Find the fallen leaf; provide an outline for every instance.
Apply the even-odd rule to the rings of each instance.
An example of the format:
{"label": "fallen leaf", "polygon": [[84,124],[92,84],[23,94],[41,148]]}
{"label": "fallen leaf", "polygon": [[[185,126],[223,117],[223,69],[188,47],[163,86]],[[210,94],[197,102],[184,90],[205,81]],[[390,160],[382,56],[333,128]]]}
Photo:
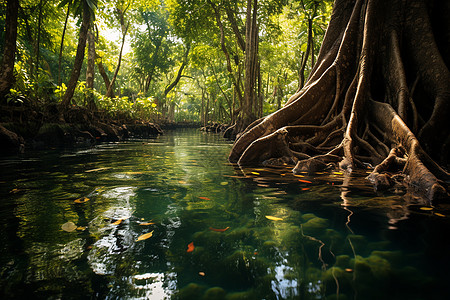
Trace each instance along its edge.
{"label": "fallen leaf", "polygon": [[256,172],[251,172],[251,174],[258,175],[260,175],[260,173]]}
{"label": "fallen leaf", "polygon": [[210,230],[218,232],[223,232],[229,229],[231,227],[227,227],[223,229],[220,229],[209,227]]}
{"label": "fallen leaf", "polygon": [[307,183],[313,183],[311,181],[299,179],[298,181],[300,182]]}
{"label": "fallen leaf", "polygon": [[277,221],[284,220],[281,218],[268,215],[265,216],[265,217],[270,220]]}
{"label": "fallen leaf", "polygon": [[205,273],[203,272],[199,272],[200,277],[201,276],[205,276]]}
{"label": "fallen leaf", "polygon": [[195,247],[194,248],[194,243],[192,242],[188,244],[187,252],[190,253],[188,252],[193,252]]}
{"label": "fallen leaf", "polygon": [[302,191],[306,191],[310,189],[311,188],[302,188]]}
{"label": "fallen leaf", "polygon": [[87,173],[100,171],[109,169],[112,167],[101,167],[103,168],[99,168],[87,170],[85,172]]}
{"label": "fallen leaf", "polygon": [[77,227],[73,222],[69,221],[65,223],[61,226],[62,230],[66,231],[67,232],[72,232],[76,230],[77,228]]}
{"label": "fallen leaf", "polygon": [[229,184],[227,183],[229,182],[224,181],[224,182],[219,183],[224,186]]}
{"label": "fallen leaf", "polygon": [[90,200],[90,199],[86,197],[83,197],[79,198],[75,200],[74,199],[74,203],[81,204],[86,202]]}
{"label": "fallen leaf", "polygon": [[445,215],[440,213],[434,213],[436,216],[445,217]]}
{"label": "fallen leaf", "polygon": [[303,175],[294,174],[294,176],[299,177],[306,177]]}
{"label": "fallen leaf", "polygon": [[87,230],[86,229],[87,227],[80,226],[76,228],[76,230],[81,231]]}
{"label": "fallen leaf", "polygon": [[122,219],[118,219],[118,220],[112,223],[112,225],[117,225],[122,224],[120,223],[124,220]]}
{"label": "fallen leaf", "polygon": [[433,208],[431,207],[420,207],[420,210],[429,211],[433,210]]}
{"label": "fallen leaf", "polygon": [[206,200],[212,200],[210,198],[206,197],[198,197],[199,199]]}
{"label": "fallen leaf", "polygon": [[144,226],[148,225],[152,225],[156,223],[153,222],[143,222],[145,223],[141,223],[138,225]]}
{"label": "fallen leaf", "polygon": [[286,174],[282,173],[284,174],[280,174],[280,176],[286,176]]}
{"label": "fallen leaf", "polygon": [[333,174],[339,175],[343,175],[343,173],[341,172],[333,172]]}
{"label": "fallen leaf", "polygon": [[149,238],[152,236],[154,231],[151,231],[151,232],[144,234],[138,237],[137,241],[141,241]]}
{"label": "fallen leaf", "polygon": [[346,268],[345,271],[348,272],[353,272],[353,269],[349,268]]}
{"label": "fallen leaf", "polygon": [[180,184],[187,184],[187,182],[185,181],[181,181],[181,180],[177,182]]}

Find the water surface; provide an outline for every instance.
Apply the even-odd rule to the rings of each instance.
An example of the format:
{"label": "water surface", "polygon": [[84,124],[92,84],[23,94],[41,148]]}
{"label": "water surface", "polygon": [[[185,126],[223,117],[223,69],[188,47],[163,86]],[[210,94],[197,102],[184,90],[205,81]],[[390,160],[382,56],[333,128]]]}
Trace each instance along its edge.
{"label": "water surface", "polygon": [[[240,169],[226,162],[232,144],[217,135],[201,133],[195,130],[170,131],[155,140],[137,140],[82,149],[41,151],[0,159],[0,293],[3,299],[84,299],[389,299],[444,299],[450,296],[450,247],[448,242],[449,220],[446,213],[410,197],[402,197],[403,191],[375,193],[364,179],[365,173],[350,175],[334,172],[294,176],[285,168],[268,169],[258,168]],[[61,226],[71,221],[75,227],[66,232]],[[152,233],[150,237],[138,241],[139,236]]]}

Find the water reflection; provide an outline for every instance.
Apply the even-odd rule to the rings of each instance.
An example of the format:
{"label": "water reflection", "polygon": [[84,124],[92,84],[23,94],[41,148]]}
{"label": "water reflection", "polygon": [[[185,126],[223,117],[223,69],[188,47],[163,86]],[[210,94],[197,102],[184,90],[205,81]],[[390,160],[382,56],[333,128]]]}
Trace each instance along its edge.
{"label": "water reflection", "polygon": [[[444,235],[450,227],[445,211],[419,209],[426,204],[394,192],[376,193],[364,179],[365,174],[343,174],[339,172],[293,175],[288,167],[274,168],[236,168],[225,161],[231,144],[215,135],[184,131],[168,134],[156,140],[103,145],[92,149],[32,154],[26,158],[0,162],[5,167],[1,172],[1,184],[0,221],[0,286],[2,298],[77,298],[90,297],[106,299],[379,299],[383,297],[399,299],[442,298],[450,293],[447,286],[450,248]],[[70,221],[78,227],[72,232],[62,231],[61,225]],[[151,231],[153,236],[137,242],[138,237]],[[73,201],[83,196],[90,199],[79,205]],[[187,251],[191,242],[193,251]]]}

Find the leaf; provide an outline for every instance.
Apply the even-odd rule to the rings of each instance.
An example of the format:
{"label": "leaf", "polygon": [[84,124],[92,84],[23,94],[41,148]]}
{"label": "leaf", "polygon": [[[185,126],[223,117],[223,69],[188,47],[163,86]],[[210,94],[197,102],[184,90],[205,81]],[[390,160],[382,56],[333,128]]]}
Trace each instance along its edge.
{"label": "leaf", "polygon": [[343,175],[343,173],[341,172],[333,172],[333,174],[339,175]]}
{"label": "leaf", "polygon": [[144,223],[140,223],[139,225],[144,226],[148,225],[152,225],[156,223],[153,222],[142,222]]}
{"label": "leaf", "polygon": [[197,273],[201,276],[205,276],[205,274],[206,273],[202,272]]}
{"label": "leaf", "polygon": [[101,167],[103,168],[99,168],[87,170],[85,172],[87,173],[101,171],[106,170],[112,168],[110,167]]}
{"label": "leaf", "polygon": [[276,221],[280,221],[284,219],[281,218],[268,215],[265,216],[265,217],[270,220]]}
{"label": "leaf", "polygon": [[194,243],[192,242],[188,244],[187,252],[189,252],[187,253],[193,252],[195,247],[194,248]]}
{"label": "leaf", "polygon": [[219,183],[223,186],[228,185],[228,182],[224,181],[224,182]]}
{"label": "leaf", "polygon": [[185,181],[181,181],[181,180],[177,182],[180,184],[187,184],[187,182]]}
{"label": "leaf", "polygon": [[306,177],[303,175],[294,174],[294,176],[299,177]]}
{"label": "leaf", "polygon": [[251,172],[251,174],[258,175],[260,175],[260,173],[256,172]]}
{"label": "leaf", "polygon": [[300,182],[307,183],[313,183],[311,181],[299,179],[298,181]]}
{"label": "leaf", "polygon": [[90,199],[86,197],[83,197],[79,198],[75,200],[74,199],[74,203],[81,204],[86,202],[90,200]]}
{"label": "leaf", "polygon": [[149,238],[152,237],[154,230],[150,232],[142,235],[138,237],[137,241],[141,241]]}
{"label": "leaf", "polygon": [[199,199],[206,200],[212,200],[210,198],[206,197],[198,197]]}
{"label": "leaf", "polygon": [[61,226],[62,230],[66,231],[67,232],[72,232],[76,230],[77,228],[77,227],[73,222],[69,221],[65,223]]}
{"label": "leaf", "polygon": [[210,230],[218,232],[223,232],[229,229],[231,227],[227,227],[223,229],[220,229],[209,227]]}
{"label": "leaf", "polygon": [[311,188],[302,188],[302,191],[306,191],[310,189]]}
{"label": "leaf", "polygon": [[440,213],[434,213],[436,216],[445,217],[445,215]]}
{"label": "leaf", "polygon": [[76,230],[81,231],[87,230],[85,229],[88,227],[80,226],[76,228]]}
{"label": "leaf", "polygon": [[122,223],[123,219],[118,219],[118,220],[112,223],[112,225],[118,225]]}
{"label": "leaf", "polygon": [[433,208],[431,207],[420,207],[420,210],[429,211],[433,210]]}

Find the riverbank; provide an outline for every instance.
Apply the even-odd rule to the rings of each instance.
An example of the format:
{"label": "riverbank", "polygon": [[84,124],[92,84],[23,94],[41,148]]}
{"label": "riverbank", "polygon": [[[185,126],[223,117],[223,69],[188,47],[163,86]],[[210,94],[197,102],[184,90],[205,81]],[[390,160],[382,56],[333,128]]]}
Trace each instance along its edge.
{"label": "riverbank", "polygon": [[74,107],[64,114],[64,121],[58,120],[58,110],[52,111],[41,112],[32,109],[21,107],[1,107],[0,122],[0,155],[12,155],[24,152],[31,149],[42,149],[58,147],[82,147],[91,146],[105,142],[116,142],[125,140],[129,138],[151,138],[163,134],[163,130],[164,126],[146,121],[125,119],[121,120],[113,120],[101,115],[91,113],[84,109],[79,107]]}

